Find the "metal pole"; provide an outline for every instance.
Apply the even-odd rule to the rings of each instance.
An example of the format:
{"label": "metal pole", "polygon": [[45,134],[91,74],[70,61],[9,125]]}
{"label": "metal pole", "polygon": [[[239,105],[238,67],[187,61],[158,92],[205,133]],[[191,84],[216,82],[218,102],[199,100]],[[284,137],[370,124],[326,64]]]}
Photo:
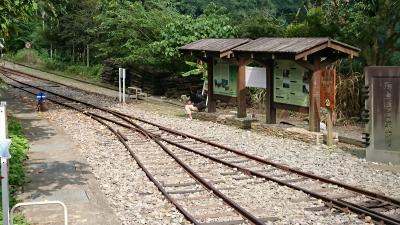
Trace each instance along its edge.
{"label": "metal pole", "polygon": [[[2,197],[3,221],[3,225],[9,225],[9,200],[8,179],[8,158],[4,157],[1,157],[1,172],[2,180],[1,178],[2,190]],[[0,105],[0,126],[1,124],[0,133],[0,142],[2,142],[6,141],[7,137],[7,127],[6,106],[6,102],[1,102]]]}
{"label": "metal pole", "polygon": [[122,77],[123,81],[123,91],[122,89],[123,97],[123,103],[125,103],[125,85],[126,73],[126,69],[123,69],[123,73]]}
{"label": "metal pole", "polygon": [[[44,205],[54,204],[58,204],[62,206],[63,207],[64,217],[64,225],[68,225],[68,213],[66,205],[63,202],[59,201],[49,201],[45,202],[35,202],[19,203],[14,206],[11,210],[10,215],[10,219],[14,219],[13,218],[13,215],[16,208],[24,206]],[[10,225],[13,225],[13,221],[11,220]]]}
{"label": "metal pole", "polygon": [[119,102],[123,101],[122,100],[121,91],[121,82],[122,72],[122,68],[119,68],[119,76],[118,80],[119,86]]}

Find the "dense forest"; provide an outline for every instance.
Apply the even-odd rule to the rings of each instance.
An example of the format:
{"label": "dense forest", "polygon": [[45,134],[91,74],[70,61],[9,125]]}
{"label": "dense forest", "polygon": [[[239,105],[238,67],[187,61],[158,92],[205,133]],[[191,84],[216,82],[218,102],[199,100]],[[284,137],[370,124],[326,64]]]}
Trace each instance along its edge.
{"label": "dense forest", "polygon": [[[178,74],[189,69],[184,59],[175,48],[202,38],[250,37],[254,39],[260,37],[330,37],[362,49],[360,57],[350,62],[343,60],[340,69],[346,79],[356,72],[362,73],[363,66],[376,65],[400,65],[400,0],[223,0],[96,0],[3,0],[0,4],[0,37],[5,39],[5,52],[17,58],[24,56],[20,52],[26,42],[31,42],[37,53],[38,61],[48,67],[62,70],[71,66],[95,68],[94,73],[100,73],[104,60],[112,60],[121,64],[139,65],[174,74]],[[362,79],[355,78],[357,83]]]}

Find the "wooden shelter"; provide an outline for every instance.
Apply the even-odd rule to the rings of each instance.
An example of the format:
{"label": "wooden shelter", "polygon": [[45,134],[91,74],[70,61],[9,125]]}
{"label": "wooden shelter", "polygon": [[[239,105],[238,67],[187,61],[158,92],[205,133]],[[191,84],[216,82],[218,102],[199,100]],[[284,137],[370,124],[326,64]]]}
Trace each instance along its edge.
{"label": "wooden shelter", "polygon": [[[245,85],[245,69],[248,64],[255,62],[267,68],[266,79],[267,94],[266,99],[267,123],[276,123],[276,109],[280,108],[309,113],[310,121],[310,131],[319,131],[320,115],[319,117],[320,101],[320,93],[321,75],[320,71],[328,66],[340,58],[352,58],[358,55],[360,49],[329,38],[260,38],[255,40],[243,39],[203,39],[179,48],[179,51],[193,55],[202,60],[208,63],[208,69],[209,73],[208,77],[209,99],[209,112],[215,112],[215,104],[213,90],[213,77],[212,68],[214,64],[213,58],[235,58],[238,66],[237,90],[238,116],[240,118],[246,117],[246,103],[247,89]],[[274,102],[274,69],[276,60],[289,60],[311,72],[309,92],[309,107],[304,107]]]}
{"label": "wooden shelter", "polygon": [[232,54],[233,54],[232,49],[241,45],[248,43],[252,39],[202,39],[197,41],[178,48],[179,51],[186,54],[189,54],[207,63],[208,81],[208,101],[207,108],[210,113],[216,112],[216,103],[214,93],[213,79],[213,74],[214,58],[231,58]]}

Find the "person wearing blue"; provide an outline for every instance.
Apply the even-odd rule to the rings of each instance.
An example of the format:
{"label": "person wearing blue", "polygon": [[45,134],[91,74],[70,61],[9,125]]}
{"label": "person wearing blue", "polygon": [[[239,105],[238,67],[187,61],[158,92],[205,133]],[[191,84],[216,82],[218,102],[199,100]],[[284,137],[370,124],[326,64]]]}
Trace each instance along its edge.
{"label": "person wearing blue", "polygon": [[39,91],[36,96],[37,103],[36,106],[36,110],[41,112],[42,111],[43,111],[46,98],[46,94],[44,92],[40,91]]}

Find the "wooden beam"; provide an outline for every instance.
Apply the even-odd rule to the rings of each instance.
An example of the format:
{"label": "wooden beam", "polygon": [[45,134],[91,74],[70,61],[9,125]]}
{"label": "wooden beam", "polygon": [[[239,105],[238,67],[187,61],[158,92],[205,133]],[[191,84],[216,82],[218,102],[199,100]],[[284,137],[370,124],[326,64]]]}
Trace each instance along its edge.
{"label": "wooden beam", "polygon": [[306,57],[312,54],[322,50],[328,47],[328,43],[325,43],[307,50],[297,54],[296,53],[295,60],[298,60]]}
{"label": "wooden beam", "polygon": [[334,49],[341,52],[345,53],[352,57],[354,56],[357,57],[359,56],[359,52],[357,51],[352,50],[348,48],[347,48],[335,43],[331,43],[330,46],[330,48]]}
{"label": "wooden beam", "polygon": [[295,60],[296,63],[301,66],[311,71],[315,71],[316,69],[314,65],[309,63],[308,61],[300,60]]}
{"label": "wooden beam", "polygon": [[245,68],[247,64],[245,63],[249,60],[245,58],[239,58],[238,63],[239,61],[238,70],[237,89],[238,104],[237,117],[240,118],[245,118],[247,115],[246,111],[247,105],[246,106],[247,89],[245,85]]}
{"label": "wooden beam", "polygon": [[320,112],[319,114],[320,106],[320,94],[321,78],[320,61],[320,57],[315,57],[313,61],[314,61],[314,65],[315,69],[312,75],[310,85],[310,92],[309,99],[310,103],[309,112],[309,126],[310,131],[315,132],[319,132],[320,130]]}
{"label": "wooden beam", "polygon": [[208,101],[207,105],[208,111],[209,113],[213,113],[216,112],[216,102],[214,97],[213,88],[213,84],[214,80],[213,77],[213,72],[214,62],[213,58],[209,58],[206,62],[207,62],[208,78],[208,94],[207,92],[208,97]]}
{"label": "wooden beam", "polygon": [[273,105],[274,108],[277,109],[283,109],[301,113],[308,114],[309,112],[309,107],[305,107],[294,105],[279,103],[274,102]]}
{"label": "wooden beam", "polygon": [[[262,66],[267,68],[267,70],[269,69],[266,67],[270,66],[268,64],[268,61],[267,63],[262,61],[262,60],[257,59],[253,59],[254,62]],[[266,75],[268,75],[268,71],[267,73]]]}
{"label": "wooden beam", "polygon": [[324,68],[332,64],[341,58],[343,58],[343,56],[336,54],[338,55],[333,55],[329,56],[323,61],[321,63],[321,68]]}
{"label": "wooden beam", "polygon": [[266,95],[265,99],[266,111],[266,123],[269,124],[275,124],[276,122],[276,109],[274,106],[273,98],[274,88],[273,82],[274,64],[274,60],[269,60],[264,64],[266,67]]}
{"label": "wooden beam", "polygon": [[230,56],[234,53],[231,51],[228,51],[220,53],[219,57],[222,58],[226,57],[229,58],[230,58]]}

